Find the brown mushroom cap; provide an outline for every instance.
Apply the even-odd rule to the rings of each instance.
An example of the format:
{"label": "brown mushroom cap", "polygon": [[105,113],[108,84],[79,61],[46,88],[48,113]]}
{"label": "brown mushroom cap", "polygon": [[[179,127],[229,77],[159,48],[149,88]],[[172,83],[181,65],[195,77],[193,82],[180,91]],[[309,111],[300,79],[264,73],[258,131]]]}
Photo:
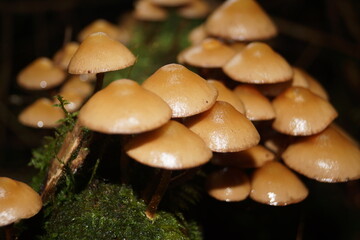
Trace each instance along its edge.
{"label": "brown mushroom cap", "polygon": [[215,38],[208,38],[203,40],[200,44],[189,47],[184,53],[183,56],[184,62],[192,66],[207,68],[220,68],[230,60],[235,54],[235,50],[234,50]]}
{"label": "brown mushroom cap", "polygon": [[218,93],[217,101],[222,101],[227,102],[230,104],[237,110],[241,113],[244,114],[245,112],[244,104],[243,103],[239,97],[232,91],[228,88],[220,81],[212,79],[210,79],[209,78],[208,83],[212,85],[217,89]]}
{"label": "brown mushroom cap", "polygon": [[360,153],[359,146],[354,144],[354,142],[342,133],[338,131],[336,127],[330,126],[319,134],[306,137],[300,138],[294,143],[289,146],[282,155],[285,163],[294,170],[310,178],[323,182],[343,182],[360,178]]}
{"label": "brown mushroom cap", "polygon": [[140,134],[131,139],[125,146],[126,153],[135,160],[143,164],[154,167],[175,170],[191,168],[199,166],[209,161],[212,156],[212,152],[206,145],[202,139],[183,125],[175,121],[169,121],[168,123],[161,127],[152,131]]}
{"label": "brown mushroom cap", "polygon": [[280,55],[274,51],[273,51],[271,47],[265,43],[258,42],[254,42],[247,45],[243,50],[239,52],[224,65],[223,68],[224,72],[231,78],[236,81],[240,82],[258,84],[263,84],[283,82],[290,81],[293,76],[293,72],[292,68],[286,60]]}
{"label": "brown mushroom cap", "polygon": [[177,13],[181,16],[185,18],[192,19],[204,18],[208,15],[211,10],[209,5],[210,4],[203,0],[194,0],[190,1],[185,5],[180,7],[177,11]]}
{"label": "brown mushroom cap", "polygon": [[198,75],[179,64],[167,64],[159,69],[143,82],[142,86],[146,89],[153,92],[162,98],[169,105],[172,110],[172,116],[174,118],[191,116],[203,112],[207,110],[215,103],[217,95],[217,91],[214,87],[207,83],[207,81]]}
{"label": "brown mushroom cap", "polygon": [[168,17],[168,13],[167,10],[153,3],[149,0],[140,0],[135,3],[134,12],[133,14],[135,19],[146,21],[163,21]]}
{"label": "brown mushroom cap", "polygon": [[308,194],[308,191],[306,187],[301,181],[293,172],[277,161],[269,161],[261,167],[256,169],[253,173],[251,180],[251,187],[250,198],[258,202],[265,204],[276,206],[283,206],[300,202],[306,198]]}
{"label": "brown mushroom cap", "polygon": [[239,169],[228,167],[230,168],[225,168],[221,170],[214,172],[207,176],[206,182],[206,186],[208,194],[214,198],[221,201],[231,202],[236,201],[241,201],[247,198],[250,192],[250,182],[248,177],[245,172]]}
{"label": "brown mushroom cap", "polygon": [[275,119],[275,112],[273,107],[270,101],[264,96],[253,86],[243,84],[245,85],[238,85],[233,91],[241,100],[243,102],[245,109],[245,114],[247,118],[253,121]]}
{"label": "brown mushroom cap", "polygon": [[302,72],[299,68],[295,67],[293,67],[293,71],[294,73],[292,82],[292,86],[300,87],[309,88],[309,84]]}
{"label": "brown mushroom cap", "polygon": [[290,87],[274,99],[272,103],[276,113],[276,117],[272,125],[275,130],[285,134],[297,136],[298,135],[304,136],[318,133],[325,129],[337,116],[337,112],[336,111],[329,102],[311,92],[310,90],[300,87]]}
{"label": "brown mushroom cap", "polygon": [[65,79],[66,73],[58,67],[54,65],[54,63],[49,59],[45,57],[40,57],[35,60],[22,70],[20,72],[17,77],[17,82],[20,87],[31,90],[43,90],[52,88],[57,86],[61,84]]}
{"label": "brown mushroom cap", "polygon": [[134,55],[121,43],[110,38],[107,34],[100,32],[89,35],[80,45],[78,49],[75,53],[69,64],[69,73],[74,74],[81,74],[98,73],[119,70],[133,65],[136,59]]}
{"label": "brown mushroom cap", "polygon": [[92,130],[109,134],[134,134],[152,130],[159,127],[171,119],[171,110],[167,104],[159,97],[153,93],[139,86],[135,81],[127,79],[119,79],[121,80],[116,80],[103,89],[99,91],[88,100],[80,110],[78,118],[81,124]]}
{"label": "brown mushroom cap", "polygon": [[325,99],[325,100],[329,100],[329,97],[326,91],[323,87],[316,79],[311,76],[305,71],[303,69],[297,68],[298,72],[307,82],[309,90],[319,96]]}
{"label": "brown mushroom cap", "polygon": [[215,152],[234,152],[243,150],[249,148],[258,144],[260,137],[254,125],[242,114],[236,110],[233,106],[226,102],[217,101],[211,109],[207,111],[189,118],[185,119],[185,125],[188,127],[202,138],[210,149]]}
{"label": "brown mushroom cap", "polygon": [[272,98],[277,96],[283,92],[283,91],[292,86],[293,81],[288,81],[284,82],[277,83],[263,84],[256,84],[256,88],[265,96]]}
{"label": "brown mushroom cap", "polygon": [[277,31],[276,27],[272,21],[258,4],[252,0],[227,0],[210,15],[207,19],[205,25],[207,32],[211,35],[229,40],[246,41],[252,41],[264,39],[268,39],[276,35]]}
{"label": "brown mushroom cap", "polygon": [[26,184],[22,182],[18,181],[5,177],[0,177],[0,227],[5,226],[18,221],[21,219],[26,219],[31,217],[35,215],[39,212],[42,207],[42,201],[40,195],[34,191],[31,187]]}
{"label": "brown mushroom cap", "polygon": [[121,37],[122,32],[121,32],[119,27],[112,23],[104,19],[97,19],[80,31],[77,38],[78,38],[79,42],[81,42],[85,40],[89,35],[94,33],[101,32],[105,33],[112,39],[120,41]]}
{"label": "brown mushroom cap", "polygon": [[200,25],[196,27],[191,30],[188,36],[188,39],[192,45],[195,45],[200,43],[205,39],[209,36],[208,35],[203,24]]}
{"label": "brown mushroom cap", "polygon": [[85,97],[87,97],[91,95],[93,91],[93,85],[88,82],[81,79],[80,75],[75,75],[77,76],[72,76],[71,78],[67,80],[65,84],[61,87],[60,92],[73,93]]}
{"label": "brown mushroom cap", "polygon": [[55,53],[53,59],[54,64],[60,67],[61,69],[66,70],[67,70],[69,63],[72,57],[78,48],[79,47],[79,43],[75,42],[69,42],[62,48]]}
{"label": "brown mushroom cap", "polygon": [[54,103],[50,100],[46,98],[40,98],[30,105],[23,110],[18,117],[19,122],[27,126],[37,128],[53,128],[57,127],[60,123],[58,121],[65,117],[64,112],[58,107],[53,106]]}
{"label": "brown mushroom cap", "polygon": [[216,154],[214,158],[212,158],[212,163],[216,165],[227,166],[242,168],[256,168],[260,167],[268,161],[273,161],[275,158],[275,154],[261,145],[258,145],[242,151],[236,152],[224,153],[220,153]]}

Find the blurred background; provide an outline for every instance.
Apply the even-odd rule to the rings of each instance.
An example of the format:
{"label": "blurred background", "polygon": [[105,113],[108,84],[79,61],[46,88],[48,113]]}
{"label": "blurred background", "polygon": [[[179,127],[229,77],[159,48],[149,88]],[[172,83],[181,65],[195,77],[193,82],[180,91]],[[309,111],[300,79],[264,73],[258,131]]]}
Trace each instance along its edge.
{"label": "blurred background", "polygon": [[[102,18],[117,24],[120,18],[133,7],[133,0],[104,0],[100,1],[90,0],[86,1],[80,0],[0,0],[1,20],[0,50],[1,55],[0,76],[0,176],[7,176],[28,182],[36,171],[27,165],[31,157],[31,150],[40,145],[43,137],[52,134],[52,130],[32,129],[21,125],[17,119],[19,112],[36,99],[33,93],[22,89],[16,85],[16,75],[34,59],[41,56],[52,57],[61,46],[70,31],[72,40],[76,40],[76,34],[87,25],[98,18]],[[332,103],[338,111],[339,117],[335,121],[359,141],[360,135],[360,2],[356,0],[273,0],[269,1],[259,0],[260,4],[275,22],[279,29],[279,35],[271,42],[275,49],[293,65],[303,68],[320,82],[328,92]],[[283,208],[277,208],[259,205],[250,200],[240,203],[221,203],[211,199],[204,199],[207,205],[198,209],[204,224],[205,239],[360,239],[360,186],[359,181],[337,184],[326,184],[304,179],[310,190],[310,196],[304,203]]]}

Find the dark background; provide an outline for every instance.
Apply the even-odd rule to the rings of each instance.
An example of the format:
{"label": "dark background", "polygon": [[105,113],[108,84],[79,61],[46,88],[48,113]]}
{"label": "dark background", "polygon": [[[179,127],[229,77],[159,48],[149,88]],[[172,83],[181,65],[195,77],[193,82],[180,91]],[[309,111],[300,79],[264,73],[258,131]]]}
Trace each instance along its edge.
{"label": "dark background", "polygon": [[[11,0],[0,1],[1,27],[0,108],[0,176],[10,176],[28,182],[35,169],[27,166],[31,155],[31,149],[39,145],[43,136],[52,133],[48,131],[31,129],[20,125],[17,121],[18,112],[34,100],[34,94],[17,87],[15,80],[18,72],[37,57],[42,56],[51,57],[62,46],[67,28],[72,29],[74,41],[77,33],[94,19],[103,18],[116,24],[122,14],[131,9],[133,1],[127,0],[104,0],[100,1],[66,0],[33,0],[29,1]],[[274,0],[268,1],[258,1],[274,20],[280,31],[279,36],[272,41],[273,47],[293,65],[303,68],[323,84],[329,94],[331,102],[339,112],[336,122],[358,140],[360,139],[360,22],[359,18],[360,8],[360,0]],[[202,214],[206,239],[351,239],[355,240],[360,239],[360,189],[359,180],[348,183],[332,184],[319,183],[303,178],[310,190],[310,196],[305,202],[294,206],[275,208],[254,203],[250,200],[240,203],[223,203],[210,199],[205,199],[206,206],[198,209]]]}

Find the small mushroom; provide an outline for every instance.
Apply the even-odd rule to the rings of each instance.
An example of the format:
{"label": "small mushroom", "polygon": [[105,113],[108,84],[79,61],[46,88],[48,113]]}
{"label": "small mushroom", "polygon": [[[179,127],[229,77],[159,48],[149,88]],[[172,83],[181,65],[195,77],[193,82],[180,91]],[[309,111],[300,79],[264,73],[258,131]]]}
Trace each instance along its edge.
{"label": "small mushroom", "polygon": [[250,182],[248,177],[244,171],[236,168],[227,167],[220,170],[214,172],[207,176],[206,183],[206,188],[209,195],[218,200],[223,201],[230,202],[241,201],[247,198],[250,192]]}
{"label": "small mushroom", "polygon": [[226,102],[230,104],[237,110],[241,113],[244,114],[245,112],[244,104],[243,103],[239,97],[232,91],[224,85],[221,81],[213,79],[209,79],[207,82],[212,85],[217,89],[218,93],[217,101],[222,101]]}
{"label": "small mushroom", "polygon": [[185,119],[184,124],[202,138],[210,149],[215,152],[237,152],[257,145],[260,139],[259,134],[253,124],[242,114],[236,110],[233,106],[226,102],[217,101],[211,109],[205,112]]}
{"label": "small mushroom", "polygon": [[253,41],[267,39],[274,37],[277,33],[277,28],[266,13],[256,1],[252,0],[227,0],[214,11],[207,19],[205,23],[206,31],[211,35],[228,40],[245,41]]}
{"label": "small mushroom", "polygon": [[17,82],[20,87],[30,90],[42,90],[54,88],[64,82],[66,77],[66,73],[60,68],[54,65],[54,64],[49,58],[41,57],[36,59],[32,62],[26,67],[22,70],[21,70],[17,76]]}
{"label": "small mushroom", "polygon": [[153,167],[172,170],[179,170],[191,168],[199,166],[209,161],[212,156],[212,152],[211,151],[200,137],[180,123],[172,120],[161,127],[152,131],[140,134],[129,140],[125,147],[126,153],[135,160],[143,164]]}
{"label": "small mushroom", "polygon": [[220,68],[230,60],[234,56],[236,52],[225,44],[218,40],[214,38],[206,38],[201,43],[192,46],[186,49],[186,50],[182,56],[186,64],[197,67],[206,68]]}
{"label": "small mushroom", "polygon": [[251,180],[251,187],[250,198],[257,202],[274,206],[283,206],[300,202],[304,200],[308,195],[308,191],[306,187],[296,175],[290,170],[278,161],[269,161],[261,167],[256,169],[253,173]]}
{"label": "small mushroom", "polygon": [[315,134],[320,132],[330,125],[331,123],[338,115],[336,111],[330,103],[312,92],[308,89],[300,87],[290,87],[274,99],[272,103],[276,113],[276,117],[272,125],[275,130],[285,134],[296,136],[305,136]]}
{"label": "small mushroom", "polygon": [[4,177],[0,177],[0,227],[8,225],[23,219],[31,218],[35,215],[41,210],[42,206],[42,201],[40,196],[31,187],[24,183],[19,181],[14,180],[10,178]]}
{"label": "small mushroom", "polygon": [[54,64],[64,70],[67,70],[69,63],[72,57],[78,48],[79,47],[79,43],[75,42],[69,42],[63,47],[54,54],[53,59]]}
{"label": "small mushroom", "polygon": [[275,111],[270,101],[264,96],[253,86],[247,84],[243,84],[235,87],[233,91],[238,98],[243,102],[245,110],[245,114],[248,119],[252,121],[257,121],[270,120],[275,118]]}
{"label": "small mushroom", "polygon": [[149,0],[140,0],[135,3],[133,15],[135,19],[145,21],[163,21],[168,17],[168,13],[167,10],[153,3]]}
{"label": "small mushroom", "polygon": [[293,76],[293,72],[292,68],[286,60],[279,54],[274,51],[270,46],[265,43],[257,42],[252,42],[246,46],[243,50],[234,55],[223,67],[223,71],[232,79],[236,81],[245,83],[262,84],[276,83],[290,81]]}
{"label": "small mushroom", "polygon": [[64,113],[59,107],[55,107],[53,102],[49,99],[45,98],[40,98],[27,107],[19,114],[18,118],[20,123],[27,126],[35,128],[56,128],[60,123],[58,121],[65,117]]}
{"label": "small mushroom", "polygon": [[285,164],[294,170],[312,179],[323,182],[344,182],[360,178],[360,153],[359,146],[351,139],[343,133],[335,126],[331,125],[323,131],[315,135],[300,138],[288,147],[282,155]]}
{"label": "small mushroom", "polygon": [[180,7],[177,11],[178,14],[183,17],[189,19],[195,19],[204,18],[208,15],[211,10],[208,2],[207,2],[203,0],[194,0],[190,1],[185,5]]}
{"label": "small mushroom", "polygon": [[122,33],[119,27],[112,23],[104,19],[97,19],[87,26],[80,31],[77,37],[79,41],[79,42],[83,42],[88,36],[94,33],[101,32],[105,33],[112,39],[119,41],[122,39],[121,35],[123,34]]}
{"label": "small mushroom", "polygon": [[201,77],[180,64],[168,64],[160,68],[143,82],[142,86],[146,89],[153,92],[162,98],[169,105],[172,110],[172,118],[187,117],[206,111],[214,105],[218,94],[216,89],[212,85],[208,84],[206,80]]}
{"label": "small mushroom", "polygon": [[152,130],[161,126],[171,119],[171,110],[167,104],[157,95],[141,87],[135,81],[127,79],[120,79],[114,81],[106,87],[95,94],[88,100],[80,110],[78,117],[79,122],[83,125],[94,131],[110,134],[134,134]]}

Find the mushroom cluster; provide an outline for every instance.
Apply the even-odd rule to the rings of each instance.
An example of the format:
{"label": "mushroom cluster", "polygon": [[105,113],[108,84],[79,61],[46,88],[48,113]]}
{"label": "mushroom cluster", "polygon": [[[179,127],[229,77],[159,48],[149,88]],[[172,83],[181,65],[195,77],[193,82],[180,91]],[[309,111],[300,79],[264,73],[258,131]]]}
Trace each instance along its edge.
{"label": "mushroom cluster", "polygon": [[[207,187],[209,195],[222,201],[239,201],[249,197],[257,202],[273,205],[286,205],[302,201],[308,196],[308,190],[297,173],[321,182],[342,182],[360,178],[360,153],[358,144],[349,138],[333,122],[337,116],[337,112],[329,101],[328,95],[321,84],[303,70],[292,65],[265,41],[277,34],[277,29],[271,19],[254,0],[227,0],[206,19],[205,23],[194,29],[188,37],[192,45],[178,54],[178,61],[186,66],[196,67],[205,79],[216,87],[219,93],[217,101],[226,101],[255,125],[261,137],[260,143],[245,149],[229,149],[215,154],[211,162],[220,168],[208,176]],[[218,122],[228,116],[224,114],[214,117]],[[200,132],[195,125],[189,129]],[[243,139],[250,141],[251,137],[247,136]],[[235,132],[236,127],[232,125],[231,130]],[[210,148],[215,151],[220,149]],[[238,122],[235,126],[241,126]]]}
{"label": "mushroom cluster", "polygon": [[[64,68],[72,74],[58,93],[71,103],[65,106],[68,112],[79,111],[76,126],[67,134],[62,147],[52,162],[42,196],[45,201],[63,173],[65,165],[73,160],[79,149],[86,149],[89,145],[83,145],[82,132],[86,128],[101,135],[120,135],[119,149],[121,157],[121,178],[125,183],[129,158],[160,172],[158,182],[147,204],[146,217],[153,219],[160,201],[170,182],[173,171],[186,171],[208,164],[213,171],[207,174],[206,189],[210,196],[221,201],[241,201],[249,197],[257,202],[274,206],[283,206],[300,202],[310,193],[298,174],[323,182],[343,182],[360,178],[360,152],[358,144],[333,122],[338,113],[331,104],[327,93],[319,83],[303,70],[292,65],[264,41],[278,34],[276,26],[258,4],[253,0],[227,0],[208,17],[204,24],[195,29],[188,37],[192,45],[178,54],[178,63],[171,63],[161,66],[141,84],[129,78],[116,79],[103,88],[104,73],[129,67],[136,63],[135,55],[121,43],[120,31],[102,20],[93,23],[83,30],[79,36],[80,44],[70,43],[55,55],[53,63],[43,58],[26,68],[19,75],[19,83],[27,82],[28,89],[59,86],[65,79]],[[176,1],[142,0],[136,3],[134,14],[138,19],[154,21],[162,20],[166,17],[168,8],[176,7],[180,15],[197,16],[194,9],[208,13],[202,1]],[[60,110],[51,107],[55,102],[41,98],[19,115],[19,120],[26,125],[36,127],[54,127],[57,120],[65,116]],[[51,71],[44,81],[39,74],[33,78],[29,72],[33,68],[41,68],[42,74]],[[83,81],[83,76],[94,75],[95,87]],[[31,112],[35,112],[36,120],[29,120]],[[56,72],[61,72],[61,80],[54,78]],[[25,77],[36,79],[36,83],[30,83]],[[189,66],[197,68],[199,73],[190,70]],[[42,116],[43,112],[54,113],[50,116]],[[86,159],[85,153],[77,167]]]}

